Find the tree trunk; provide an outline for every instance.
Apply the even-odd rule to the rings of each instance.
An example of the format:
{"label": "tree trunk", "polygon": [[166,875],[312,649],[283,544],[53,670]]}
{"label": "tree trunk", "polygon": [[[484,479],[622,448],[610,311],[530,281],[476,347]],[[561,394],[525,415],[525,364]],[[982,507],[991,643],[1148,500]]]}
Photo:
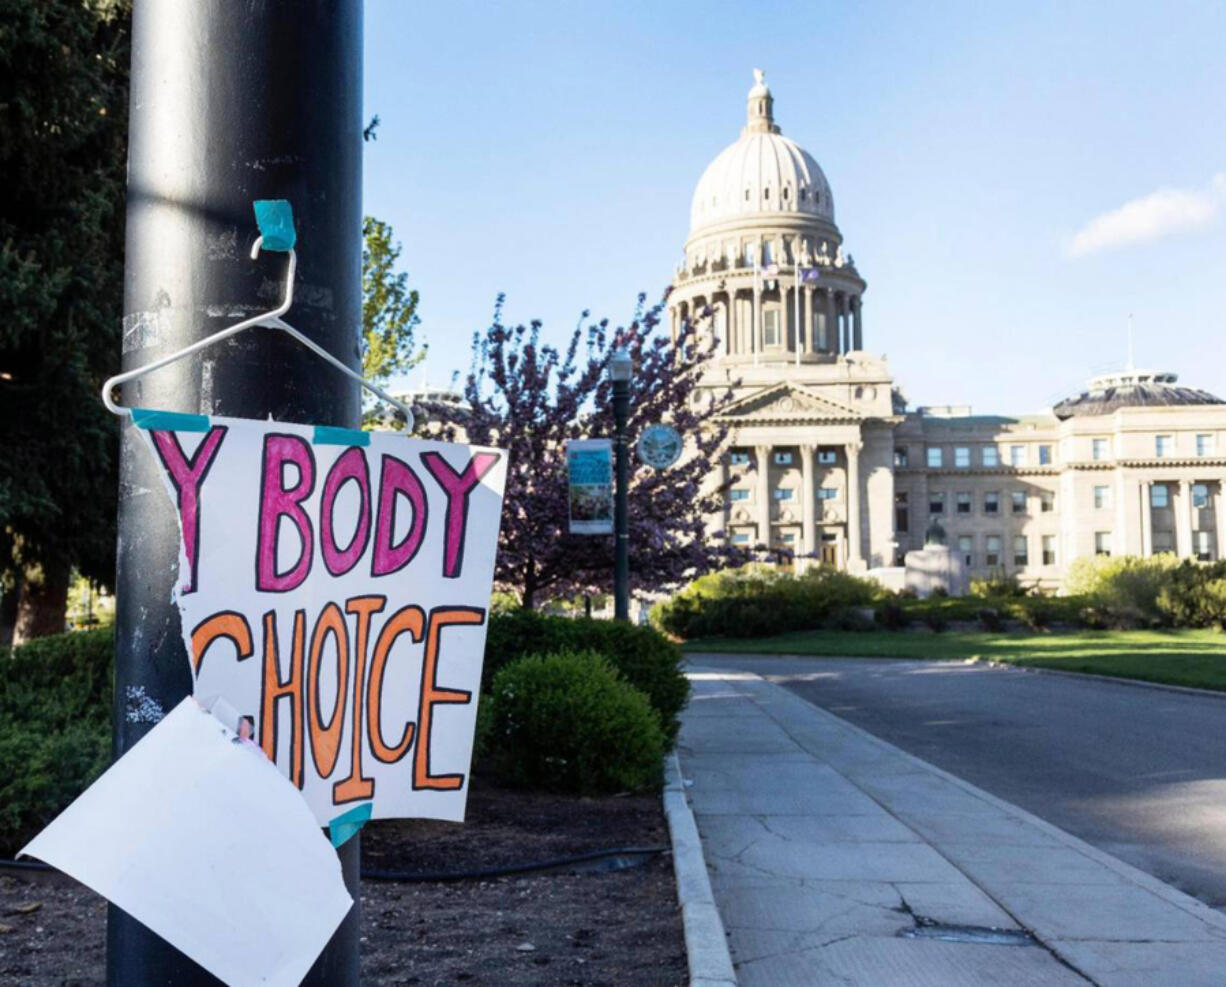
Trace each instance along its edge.
{"label": "tree trunk", "polygon": [[70,567],[62,561],[43,564],[38,570],[28,570],[21,586],[13,635],[13,646],[17,646],[33,638],[65,632],[66,625],[67,598],[70,580]]}
{"label": "tree trunk", "polygon": [[0,655],[6,653],[11,646],[17,615],[17,606],[20,589],[18,585],[11,590],[5,591],[0,598]]}

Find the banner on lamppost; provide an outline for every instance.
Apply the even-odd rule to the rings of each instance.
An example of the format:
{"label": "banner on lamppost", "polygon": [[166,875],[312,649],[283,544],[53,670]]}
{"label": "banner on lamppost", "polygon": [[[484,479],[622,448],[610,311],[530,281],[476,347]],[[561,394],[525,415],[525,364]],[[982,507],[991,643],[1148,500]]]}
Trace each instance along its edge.
{"label": "banner on lamppost", "polygon": [[606,535],[614,533],[613,464],[613,442],[608,439],[569,440],[566,449],[567,474],[568,480],[569,530],[571,534]]}

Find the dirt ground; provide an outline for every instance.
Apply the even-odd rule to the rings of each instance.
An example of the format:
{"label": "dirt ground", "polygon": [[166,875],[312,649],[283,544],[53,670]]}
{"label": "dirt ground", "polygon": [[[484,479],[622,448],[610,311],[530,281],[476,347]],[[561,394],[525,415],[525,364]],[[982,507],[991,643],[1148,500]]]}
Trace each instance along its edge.
{"label": "dirt ground", "polygon": [[[677,985],[687,982],[685,951],[670,857],[665,854],[638,868],[609,873],[555,873],[515,877],[418,882],[364,880],[362,884],[362,983],[373,985],[583,985]],[[656,797],[573,799],[504,790],[474,778],[466,825],[411,820],[375,822],[363,829],[363,868],[428,873],[476,870],[546,860],[603,848],[668,844],[667,829]],[[83,987],[104,984],[105,901],[62,875],[0,874],[0,984],[27,987]]]}

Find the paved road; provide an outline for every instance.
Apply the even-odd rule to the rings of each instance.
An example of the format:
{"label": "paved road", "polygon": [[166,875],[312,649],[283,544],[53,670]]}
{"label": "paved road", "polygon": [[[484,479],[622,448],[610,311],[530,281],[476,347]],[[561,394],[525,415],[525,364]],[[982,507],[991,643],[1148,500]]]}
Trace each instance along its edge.
{"label": "paved road", "polygon": [[803,698],[1060,827],[1219,909],[1226,909],[1226,700],[1118,684],[963,664],[869,659],[778,658],[763,656],[703,656],[692,658],[720,668],[746,667],[788,687]]}

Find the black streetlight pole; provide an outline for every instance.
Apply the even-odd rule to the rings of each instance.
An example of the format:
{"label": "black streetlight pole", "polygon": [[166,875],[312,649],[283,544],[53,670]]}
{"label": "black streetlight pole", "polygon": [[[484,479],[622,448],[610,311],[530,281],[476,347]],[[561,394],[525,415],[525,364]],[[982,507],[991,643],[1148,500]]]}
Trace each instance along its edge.
{"label": "black streetlight pole", "polygon": [[626,434],[629,416],[629,387],[633,369],[632,361],[627,351],[620,346],[610,357],[609,370],[613,393],[613,406],[615,422],[616,474],[615,508],[614,512],[615,530],[615,577],[614,581],[615,619],[629,621],[629,543],[628,520],[628,451]]}
{"label": "black streetlight pole", "polygon": [[[362,20],[361,0],[269,0],[247,5],[224,0],[136,0],[133,19],[123,351],[123,369],[136,368],[275,303],[283,284],[285,255],[265,252],[254,263],[247,254],[256,234],[252,200],[284,198],[292,202],[298,229],[298,276],[292,324],[355,369],[359,363],[361,287]],[[121,439],[114,753],[121,756],[150,729],[149,701],[168,712],[192,689],[178,612],[170,598],[180,553],[175,511],[150,456],[128,424]],[[361,419],[357,387],[284,334],[255,329],[125,386],[124,404],[175,411],[355,427]],[[110,987],[196,987],[220,981],[114,906],[108,917],[107,979]],[[358,985],[359,910],[356,902],[304,983],[342,987]],[[355,836],[339,850],[346,884],[357,902],[359,839]]]}

